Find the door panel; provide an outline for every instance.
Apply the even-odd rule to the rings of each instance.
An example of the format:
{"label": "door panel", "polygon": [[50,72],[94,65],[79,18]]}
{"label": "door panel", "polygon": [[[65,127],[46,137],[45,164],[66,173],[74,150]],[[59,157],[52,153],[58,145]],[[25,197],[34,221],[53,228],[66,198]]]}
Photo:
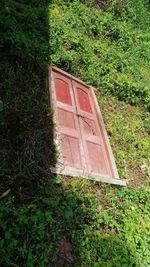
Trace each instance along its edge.
{"label": "door panel", "polygon": [[70,92],[70,87],[68,82],[65,78],[64,80],[64,77],[60,78],[62,77],[57,77],[55,80],[56,92],[56,96],[57,100],[61,102],[71,106],[72,104]]}
{"label": "door panel", "polygon": [[53,74],[54,78],[54,82],[56,98],[56,104],[57,106],[56,115],[58,127],[60,143],[61,147],[61,160],[64,164],[64,168],[68,166],[79,169],[85,168],[85,161],[83,157],[83,150],[80,132],[79,128],[79,124],[77,114],[72,84],[69,78],[62,75],[60,73],[54,72]]}
{"label": "door panel", "polygon": [[60,126],[64,126],[70,128],[76,129],[75,117],[74,113],[60,108],[58,108],[58,118],[60,125]]}
{"label": "door panel", "polygon": [[97,136],[98,136],[98,131],[96,125],[94,121],[85,117],[83,117],[82,120],[83,125],[84,133],[90,136],[90,135],[94,136],[92,135]]}
{"label": "door panel", "polygon": [[99,144],[98,144],[91,142],[87,141],[86,143],[87,145],[89,160],[89,162],[91,166],[91,172],[93,172],[100,173],[104,175],[108,175],[107,170],[107,168],[104,156],[102,155],[104,154],[102,146]]}
{"label": "door panel", "polygon": [[65,164],[70,166],[73,167],[81,169],[82,168],[80,152],[79,142],[78,138],[70,137],[72,136],[62,135],[61,141],[62,145],[62,149],[63,157]]}
{"label": "door panel", "polygon": [[92,113],[92,109],[91,107],[89,95],[87,91],[83,88],[79,87],[76,87],[77,95],[77,100],[79,104],[80,110],[90,113]]}
{"label": "door panel", "polygon": [[111,170],[109,162],[107,159],[107,155],[106,150],[103,139],[102,140],[101,130],[98,121],[94,104],[92,100],[92,96],[90,90],[84,86],[76,82],[73,82],[74,91],[76,104],[77,108],[77,113],[79,118],[79,122],[80,126],[83,145],[85,153],[86,163],[87,161],[88,170],[89,174],[94,173],[99,173],[103,175],[111,176]]}

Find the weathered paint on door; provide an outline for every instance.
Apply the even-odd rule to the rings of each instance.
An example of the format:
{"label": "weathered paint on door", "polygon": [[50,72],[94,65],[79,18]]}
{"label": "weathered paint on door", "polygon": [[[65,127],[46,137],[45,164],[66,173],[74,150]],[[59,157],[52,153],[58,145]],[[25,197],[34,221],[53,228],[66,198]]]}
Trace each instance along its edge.
{"label": "weathered paint on door", "polygon": [[57,68],[51,68],[50,73],[50,96],[52,105],[55,111],[54,119],[56,123],[56,127],[55,130],[60,149],[60,155],[55,170],[56,173],[60,173],[72,176],[81,176],[87,178],[92,178],[96,180],[116,184],[125,185],[125,181],[120,180],[115,163],[103,121],[94,93],[93,89],[69,74]]}

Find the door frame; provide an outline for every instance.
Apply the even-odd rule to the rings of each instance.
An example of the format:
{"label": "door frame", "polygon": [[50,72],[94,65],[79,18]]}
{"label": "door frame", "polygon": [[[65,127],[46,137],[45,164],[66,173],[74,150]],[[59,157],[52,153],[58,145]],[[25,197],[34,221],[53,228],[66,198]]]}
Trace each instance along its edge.
{"label": "door frame", "polygon": [[[117,185],[126,186],[126,181],[121,179],[120,179],[113,154],[110,144],[105,126],[100,108],[97,102],[96,96],[94,92],[97,90],[93,87],[88,85],[79,79],[64,71],[54,66],[50,65],[49,67],[48,65],[48,80],[49,96],[49,100],[50,106],[52,110],[53,121],[54,127],[53,131],[54,145],[59,148],[59,163],[54,166],[50,166],[50,168],[53,173],[65,175],[70,176],[79,176],[88,179],[92,179],[92,180],[104,182]],[[108,177],[98,174],[90,175],[84,170],[79,170],[72,167],[66,166],[63,168],[60,163],[63,162],[58,131],[58,127],[56,115],[57,109],[56,104],[55,87],[53,77],[53,71],[57,72],[81,84],[90,90],[92,98],[96,113],[97,119],[99,126],[102,130],[103,139],[107,154],[109,160],[113,175],[113,177]]]}

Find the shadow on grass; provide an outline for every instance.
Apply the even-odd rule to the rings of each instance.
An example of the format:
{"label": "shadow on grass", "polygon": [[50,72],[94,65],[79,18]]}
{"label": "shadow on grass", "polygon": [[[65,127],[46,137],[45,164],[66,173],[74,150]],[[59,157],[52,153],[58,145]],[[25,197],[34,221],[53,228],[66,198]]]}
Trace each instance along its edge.
{"label": "shadow on grass", "polygon": [[0,194],[4,193],[8,188],[22,199],[24,194],[35,195],[39,184],[44,184],[51,177],[50,166],[55,164],[56,156],[53,141],[53,130],[52,113],[49,105],[48,84],[46,81],[48,78],[48,71],[45,63],[50,53],[49,44],[50,35],[49,22],[49,14],[48,8],[51,2],[47,0],[38,3],[35,1],[28,1],[24,0],[22,3],[11,1],[4,2],[1,7],[1,16],[0,23],[2,27],[2,32],[0,57],[1,59],[0,68],[1,104],[2,106],[0,114],[1,118],[1,128],[2,130],[0,139],[1,145],[0,158],[1,164]]}
{"label": "shadow on grass", "polygon": [[50,165],[54,164],[55,158],[55,151],[53,143],[53,125],[51,111],[48,105],[48,94],[45,81],[47,74],[46,70],[39,68],[33,63],[12,58],[1,61],[1,73],[3,77],[3,81],[2,100],[4,104],[4,109],[1,113],[2,120],[1,121],[2,126],[1,143],[1,176],[2,190],[8,189],[8,187],[16,192],[19,190],[19,194],[23,194],[26,191],[32,195],[37,189],[37,184],[46,182],[44,181],[51,177]]}

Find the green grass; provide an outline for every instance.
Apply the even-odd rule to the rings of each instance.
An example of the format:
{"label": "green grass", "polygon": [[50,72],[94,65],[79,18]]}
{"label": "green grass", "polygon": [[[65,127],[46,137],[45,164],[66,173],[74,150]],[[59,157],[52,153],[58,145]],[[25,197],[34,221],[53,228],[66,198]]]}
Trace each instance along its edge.
{"label": "green grass", "polygon": [[[26,66],[19,63],[14,69],[12,61],[3,66],[3,78],[6,74],[5,84],[9,73],[9,87],[14,89],[16,93],[10,90],[5,91],[3,96],[8,105],[4,106],[2,126],[4,127],[4,135],[11,145],[11,150],[7,143],[3,144],[8,153],[9,159],[5,156],[2,166],[1,193],[10,188],[12,192],[5,198],[0,200],[0,222],[1,236],[0,245],[1,255],[0,262],[1,266],[37,267],[58,266],[69,266],[68,260],[61,257],[59,242],[65,238],[71,246],[71,265],[77,267],[124,266],[147,267],[150,262],[149,239],[150,226],[149,221],[149,202],[148,171],[149,135],[148,113],[141,107],[134,107],[118,100],[114,97],[101,94],[99,89],[97,93],[97,98],[100,105],[121,178],[127,179],[128,188],[115,187],[78,178],[71,179],[64,177],[52,176],[50,179],[34,172],[34,165],[30,164],[26,166],[19,164],[21,159],[19,152],[24,148],[24,140],[28,139],[29,134],[50,124],[49,111],[44,104],[46,100],[44,90],[38,102],[35,98],[43,88],[43,81],[36,77],[43,77],[44,73],[36,71],[33,66],[28,73]],[[27,106],[23,123],[16,139],[8,137],[12,123],[17,122],[19,126],[23,118],[18,116]],[[19,96],[20,90],[20,79],[26,75],[24,86],[25,89],[21,99]],[[35,155],[34,160],[39,162],[40,158]],[[35,111],[37,120],[33,120]],[[7,120],[14,115],[14,120]],[[17,152],[10,156],[12,150]],[[33,89],[33,95],[28,93]],[[34,105],[34,109],[30,104]]]}
{"label": "green grass", "polygon": [[5,47],[4,51],[8,54],[13,54],[18,55],[23,59],[38,60],[38,66],[42,60],[56,65],[77,75],[86,82],[97,86],[101,86],[104,92],[110,92],[120,99],[136,105],[141,102],[148,110],[150,107],[150,80],[149,76],[150,60],[150,37],[149,30],[150,26],[149,5],[148,0],[109,1],[112,2],[105,11],[101,10],[89,5],[82,4],[79,0],[73,1],[55,1],[45,0],[36,4],[34,0],[30,1],[26,0],[22,1],[22,5],[13,6],[10,0],[6,0],[1,3],[0,15],[0,24],[2,29],[1,36],[1,47]]}
{"label": "green grass", "polygon": [[61,261],[61,253],[59,249],[59,241],[65,238],[71,245],[71,256],[72,260],[71,265],[76,267],[85,266],[97,267],[104,266],[118,266],[129,267],[127,266],[147,267],[150,262],[149,239],[148,234],[150,230],[149,215],[150,210],[149,195],[150,192],[149,187],[143,187],[139,189],[119,188],[113,188],[110,186],[96,184],[80,179],[63,180],[58,177],[55,177],[48,183],[46,188],[41,190],[32,203],[16,208],[13,197],[2,201],[0,209],[0,225],[2,233],[2,237],[0,242],[1,252],[1,266],[33,266],[43,267],[48,266],[69,266],[67,258]]}
{"label": "green grass", "polygon": [[127,182],[131,185],[133,184],[138,186],[143,183],[149,171],[150,151],[150,147],[149,132],[150,134],[149,123],[150,117],[148,112],[146,112],[143,108],[131,106],[122,101],[119,101],[115,98],[111,96],[105,96],[98,93],[97,99],[100,105],[105,122],[111,144],[114,152],[120,176],[127,179]]}
{"label": "green grass", "polygon": [[[1,253],[0,266],[5,267],[52,267],[68,266],[81,267],[148,267],[150,263],[150,225],[149,220],[150,210],[149,167],[150,149],[149,132],[150,134],[149,103],[150,82],[149,73],[150,61],[149,38],[149,4],[148,0],[109,1],[103,10],[94,7],[90,2],[85,6],[79,1],[52,1],[44,0],[39,2],[23,0],[21,5],[16,5],[8,0],[0,4],[0,15],[2,59],[0,65],[0,84],[2,95],[0,102],[0,124],[2,131],[0,138],[1,144],[0,159],[1,163],[0,172],[0,195],[10,188],[11,190],[7,196],[0,199],[0,249]],[[120,177],[126,179],[128,187],[124,188],[97,183],[79,178],[58,177],[49,173],[49,165],[57,160],[52,140],[53,126],[51,112],[48,106],[47,88],[45,82],[47,75],[45,68],[45,62],[54,64],[75,75],[92,85],[97,87],[97,97],[104,119],[115,157]],[[66,240],[71,248],[70,255],[62,257],[67,252],[59,246],[61,240]]]}
{"label": "green grass", "polygon": [[[77,75],[85,81],[96,86],[101,86],[103,91],[117,96],[119,99],[127,101],[133,104],[137,104],[141,101],[149,110],[150,92],[150,82],[148,70],[150,66],[149,33],[150,20],[149,19],[148,6],[140,4],[140,6],[133,1],[129,1],[123,4],[119,7],[119,2],[105,12],[79,3],[79,1],[74,1],[70,5],[54,1],[54,4],[50,7],[51,43],[51,55],[49,61]],[[137,20],[140,15],[139,7],[144,15],[146,22],[144,27],[143,21]],[[129,16],[135,12],[134,19]],[[117,15],[117,9],[121,12]]]}

